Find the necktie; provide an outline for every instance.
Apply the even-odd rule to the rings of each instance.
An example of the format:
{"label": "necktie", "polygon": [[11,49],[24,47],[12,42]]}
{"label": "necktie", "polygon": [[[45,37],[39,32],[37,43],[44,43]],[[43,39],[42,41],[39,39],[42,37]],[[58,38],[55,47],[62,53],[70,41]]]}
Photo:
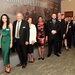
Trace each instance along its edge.
{"label": "necktie", "polygon": [[53,20],[53,24],[55,27],[56,20]]}
{"label": "necktie", "polygon": [[19,38],[19,32],[20,26],[18,21],[17,28],[17,38]]}

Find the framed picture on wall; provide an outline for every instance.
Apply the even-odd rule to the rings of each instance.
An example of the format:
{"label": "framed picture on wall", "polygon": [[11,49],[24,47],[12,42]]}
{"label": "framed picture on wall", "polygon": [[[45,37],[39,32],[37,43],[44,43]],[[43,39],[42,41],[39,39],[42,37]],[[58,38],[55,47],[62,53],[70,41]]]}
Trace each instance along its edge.
{"label": "framed picture on wall", "polygon": [[66,11],[65,13],[64,11],[65,17],[73,17],[73,11]]}

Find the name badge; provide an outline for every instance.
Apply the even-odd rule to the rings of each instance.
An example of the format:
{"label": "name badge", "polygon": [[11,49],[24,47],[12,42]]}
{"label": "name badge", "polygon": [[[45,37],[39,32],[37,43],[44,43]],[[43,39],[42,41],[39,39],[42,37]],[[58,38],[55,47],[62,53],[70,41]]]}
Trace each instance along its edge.
{"label": "name badge", "polygon": [[9,31],[9,29],[5,29],[8,31]]}
{"label": "name badge", "polygon": [[27,27],[22,27],[25,28]]}

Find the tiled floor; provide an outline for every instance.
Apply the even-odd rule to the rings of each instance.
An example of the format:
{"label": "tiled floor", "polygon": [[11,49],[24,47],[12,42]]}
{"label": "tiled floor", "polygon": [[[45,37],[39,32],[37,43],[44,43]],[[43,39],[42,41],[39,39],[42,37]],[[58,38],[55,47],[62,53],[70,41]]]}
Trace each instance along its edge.
{"label": "tiled floor", "polygon": [[[60,57],[58,57],[53,54],[52,53],[51,57],[47,58],[46,56],[45,59],[46,60],[35,60],[35,62],[33,63],[28,63],[27,67],[24,69],[23,69],[20,67],[15,67],[11,68],[11,73],[8,75],[75,75],[75,48],[71,48],[73,49],[69,49],[69,51],[67,51],[64,49],[63,48],[62,53]],[[4,73],[0,73],[0,75],[7,75]]]}

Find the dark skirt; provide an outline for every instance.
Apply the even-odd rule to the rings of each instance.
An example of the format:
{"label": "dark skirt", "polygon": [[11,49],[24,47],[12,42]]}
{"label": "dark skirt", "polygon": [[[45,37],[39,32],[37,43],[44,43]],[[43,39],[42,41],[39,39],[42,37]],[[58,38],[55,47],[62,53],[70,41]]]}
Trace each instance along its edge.
{"label": "dark skirt", "polygon": [[64,39],[67,39],[68,38],[68,34],[66,34]]}
{"label": "dark skirt", "polygon": [[34,49],[34,45],[30,44],[27,46],[27,49],[29,54],[33,53]]}

